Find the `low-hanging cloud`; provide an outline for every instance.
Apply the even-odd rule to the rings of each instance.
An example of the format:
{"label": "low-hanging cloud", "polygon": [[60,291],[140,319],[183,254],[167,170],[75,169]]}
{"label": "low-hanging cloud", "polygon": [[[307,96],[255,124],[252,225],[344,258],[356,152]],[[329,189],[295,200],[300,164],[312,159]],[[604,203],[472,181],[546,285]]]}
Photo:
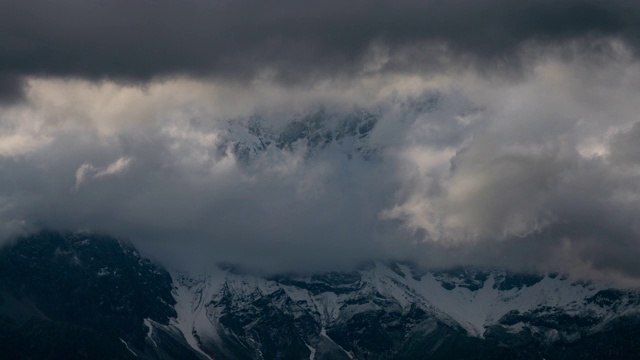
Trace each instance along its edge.
{"label": "low-hanging cloud", "polygon": [[[634,280],[640,273],[634,257],[639,254],[637,212],[640,204],[635,185],[638,179],[636,142],[640,107],[634,97],[640,74],[636,61],[622,56],[614,66],[598,69],[591,64],[558,59],[540,63],[529,81],[496,84],[482,77],[460,76],[441,81],[385,77],[373,93],[368,79],[349,87],[301,92],[274,85],[252,89],[235,103],[217,85],[182,79],[137,89],[115,84],[89,85],[83,81],[32,80],[27,103],[14,105],[3,112],[2,135],[34,139],[29,147],[18,141],[6,144],[2,154],[0,217],[4,237],[44,227],[73,230],[86,228],[130,238],[147,254],[176,267],[204,267],[226,261],[265,271],[344,269],[371,258],[410,259],[430,267],[457,264],[496,265],[567,271],[586,276]],[[351,138],[338,142],[335,130],[326,146],[308,130],[334,128],[351,118],[376,119],[353,127]],[[256,142],[254,148],[246,147],[252,133],[275,133],[271,144]],[[282,137],[286,129],[304,129],[299,140]],[[172,96],[185,88],[193,89],[189,96]]]}
{"label": "low-hanging cloud", "polygon": [[7,0],[0,4],[0,67],[0,237],[6,241],[17,234],[47,228],[70,230],[89,229],[129,238],[147,254],[172,266],[201,268],[225,261],[264,271],[304,271],[346,268],[372,258],[410,259],[426,266],[466,265],[525,267],[634,281],[640,278],[639,191],[640,67],[637,56],[639,6],[625,1],[406,1],[375,1],[304,3],[293,1],[76,1],[40,2]]}

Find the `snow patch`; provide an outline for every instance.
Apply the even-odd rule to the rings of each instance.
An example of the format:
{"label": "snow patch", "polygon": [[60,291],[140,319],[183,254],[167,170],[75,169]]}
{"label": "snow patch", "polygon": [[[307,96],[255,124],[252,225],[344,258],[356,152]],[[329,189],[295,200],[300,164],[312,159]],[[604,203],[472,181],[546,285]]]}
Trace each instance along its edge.
{"label": "snow patch", "polygon": [[154,328],[152,324],[152,320],[151,320],[148,318],[147,318],[143,320],[144,324],[148,329],[147,336],[156,348],[158,348],[158,346],[152,336],[153,334]]}
{"label": "snow patch", "polygon": [[346,350],[327,335],[326,330],[327,329],[323,328],[321,330],[321,335],[333,343],[337,346],[351,359],[353,359],[354,358],[352,353]]}
{"label": "snow patch", "polygon": [[110,275],[110,273],[107,267],[102,267],[97,274],[98,277],[101,277]]}
{"label": "snow patch", "polygon": [[124,341],[121,337],[120,340],[133,355],[137,357],[138,356],[129,346],[126,341]]}
{"label": "snow patch", "polygon": [[310,353],[309,360],[313,360],[315,359],[316,349],[311,346],[310,345],[305,343],[305,344],[310,351]]}
{"label": "snow patch", "polygon": [[184,275],[172,274],[174,289],[172,293],[176,302],[175,308],[177,315],[176,319],[171,319],[171,323],[181,331],[190,347],[208,359],[212,360],[214,359],[202,350],[196,337],[199,329],[209,329],[213,327],[206,317],[206,311],[203,311],[205,302],[210,298],[209,288],[206,281],[196,281]]}

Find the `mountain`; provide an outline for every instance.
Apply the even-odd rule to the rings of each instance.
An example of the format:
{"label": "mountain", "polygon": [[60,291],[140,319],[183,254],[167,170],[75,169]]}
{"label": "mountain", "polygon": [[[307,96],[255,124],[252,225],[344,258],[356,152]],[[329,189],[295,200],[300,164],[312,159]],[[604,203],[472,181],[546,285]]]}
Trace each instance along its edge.
{"label": "mountain", "polygon": [[461,267],[436,271],[426,271],[407,263],[371,262],[352,272],[331,272],[309,275],[284,274],[267,276],[252,275],[226,266],[203,274],[168,271],[143,258],[129,243],[109,237],[87,233],[42,232],[19,240],[0,250],[0,348],[3,358],[90,359],[503,359],[639,359],[640,292],[615,288],[602,284],[574,280],[560,274],[513,273],[502,269],[481,269]]}
{"label": "mountain", "polygon": [[18,240],[0,251],[0,353],[4,359],[103,359],[160,358],[203,359],[185,341],[180,331],[169,326],[161,333],[157,330],[152,336],[162,340],[163,347],[155,347],[149,336],[154,324],[168,324],[176,316],[175,307],[176,302],[172,295],[172,280],[169,273],[145,259],[129,244],[109,237],[83,233],[62,233],[46,231]]}
{"label": "mountain", "polygon": [[370,146],[369,141],[370,133],[379,121],[380,115],[363,109],[359,109],[344,113],[330,113],[322,109],[305,115],[286,120],[282,125],[274,127],[266,124],[270,123],[257,116],[246,119],[229,120],[228,125],[221,135],[222,140],[218,148],[220,154],[231,153],[243,163],[248,163],[263,153],[302,151],[306,157],[310,157],[324,150],[331,149],[337,151],[350,159],[354,156],[358,156],[366,160],[376,156],[376,149]]}
{"label": "mountain", "polygon": [[[634,357],[640,354],[633,346],[640,307],[639,293],[614,289],[601,285],[573,280],[557,274],[516,274],[501,270],[481,271],[464,267],[436,272],[423,272],[407,264],[375,262],[353,273],[328,273],[302,277],[289,275],[264,278],[223,270],[198,277],[174,274],[175,292],[179,305],[178,318],[182,328],[190,329],[203,349],[217,358],[251,359],[260,358],[366,359],[547,358],[605,358],[613,353],[615,358]],[[608,342],[615,338],[619,343],[613,346]]]}
{"label": "mountain", "polygon": [[321,108],[297,116],[273,119],[267,119],[259,115],[228,120],[223,130],[215,133],[219,141],[216,152],[219,157],[231,154],[242,163],[249,164],[262,156],[277,156],[283,153],[301,153],[307,158],[329,153],[334,159],[343,155],[346,159],[379,160],[385,146],[374,139],[373,133],[377,130],[381,133],[389,129],[387,125],[381,125],[383,117],[393,113],[394,117],[393,124],[395,129],[404,128],[411,132],[418,132],[422,140],[436,148],[443,143],[451,144],[464,142],[470,130],[478,126],[472,118],[481,113],[482,109],[472,104],[464,102],[458,103],[438,92],[428,92],[416,97],[402,100],[397,99],[388,104],[347,110],[331,111]]}

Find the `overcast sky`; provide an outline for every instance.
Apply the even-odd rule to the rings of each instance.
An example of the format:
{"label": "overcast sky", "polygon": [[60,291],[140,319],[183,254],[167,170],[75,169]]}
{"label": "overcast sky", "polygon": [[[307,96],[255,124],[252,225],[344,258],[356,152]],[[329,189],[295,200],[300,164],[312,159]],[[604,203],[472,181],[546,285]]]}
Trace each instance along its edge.
{"label": "overcast sky", "polygon": [[[367,1],[221,0],[1,0],[0,11],[0,238],[5,242],[19,234],[44,228],[67,230],[89,229],[129,238],[148,255],[175,267],[201,267],[224,261],[267,272],[345,269],[367,259],[408,259],[426,266],[472,265],[520,267],[635,283],[640,279],[640,67],[640,5],[636,1],[380,0]],[[336,118],[363,110],[379,117],[366,142],[375,157],[347,156],[335,146],[311,154],[302,146],[259,154],[248,163],[232,151],[223,151],[230,119],[244,125],[257,118],[274,131],[319,109]]]}

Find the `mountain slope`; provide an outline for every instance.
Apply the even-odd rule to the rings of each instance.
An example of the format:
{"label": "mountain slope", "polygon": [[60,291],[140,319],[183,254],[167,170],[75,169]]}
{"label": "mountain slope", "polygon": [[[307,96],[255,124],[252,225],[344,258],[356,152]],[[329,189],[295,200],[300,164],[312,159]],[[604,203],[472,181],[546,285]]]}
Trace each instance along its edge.
{"label": "mountain slope", "polygon": [[476,359],[632,359],[640,357],[640,346],[636,345],[640,320],[640,293],[600,284],[576,281],[557,274],[525,274],[496,269],[457,268],[438,271],[423,271],[409,264],[372,262],[353,272],[332,272],[309,275],[256,276],[228,268],[220,268],[205,274],[190,274],[176,271],[168,272],[141,257],[131,245],[109,237],[86,233],[43,232],[22,239],[0,250],[0,349],[6,358],[89,359]]}
{"label": "mountain slope", "polygon": [[166,358],[201,359],[186,343],[180,331],[168,328],[161,333],[156,332],[154,337],[164,339],[162,348],[157,347],[147,335],[151,331],[146,324],[167,324],[175,315],[171,278],[167,272],[142,258],[135,249],[126,243],[109,237],[83,233],[62,233],[46,231],[17,241],[0,252],[0,349],[11,358],[84,359]]}
{"label": "mountain slope", "polygon": [[557,349],[576,345],[588,338],[600,337],[636,321],[640,304],[637,292],[608,289],[603,285],[574,281],[556,274],[543,275],[517,274],[496,270],[455,269],[443,272],[420,272],[410,265],[374,263],[369,268],[350,273],[330,273],[304,277],[284,276],[261,278],[223,270],[197,278],[174,274],[177,298],[199,311],[181,317],[193,321],[181,327],[190,329],[199,336],[203,349],[219,357],[230,358],[353,358],[372,359],[430,357],[439,358],[536,357],[542,352],[551,358],[560,357]]}

